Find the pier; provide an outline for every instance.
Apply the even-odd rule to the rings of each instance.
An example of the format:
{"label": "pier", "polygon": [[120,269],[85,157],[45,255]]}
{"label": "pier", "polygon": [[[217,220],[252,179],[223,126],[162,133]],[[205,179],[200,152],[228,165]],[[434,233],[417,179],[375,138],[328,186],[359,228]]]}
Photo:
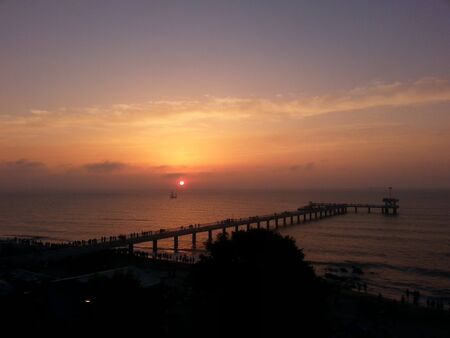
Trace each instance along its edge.
{"label": "pier", "polygon": [[[337,204],[346,209],[352,209],[356,213],[360,210],[366,210],[369,214],[373,210],[380,210],[382,214],[391,215],[397,215],[399,207],[398,203],[400,199],[390,198],[383,198],[383,204],[355,204],[357,203],[350,204]],[[316,203],[310,202],[310,206],[315,207],[325,207],[334,205],[336,204],[330,203]]]}
{"label": "pier", "polygon": [[[133,253],[135,245],[141,243],[151,243],[152,257],[158,257],[158,242],[164,239],[173,239],[173,253],[179,253],[179,238],[183,236],[191,236],[192,250],[197,249],[197,234],[206,233],[209,241],[213,240],[213,232],[219,232],[224,233],[242,231],[248,231],[253,228],[263,228],[275,231],[280,228],[346,214],[350,212],[364,212],[371,213],[376,212],[386,215],[398,215],[398,199],[388,197],[383,199],[381,204],[341,203],[322,203],[312,202],[293,211],[285,211],[266,215],[252,216],[246,218],[232,219],[227,219],[215,222],[202,224],[194,224],[168,229],[161,229],[157,231],[146,231],[123,235],[105,237],[83,241],[68,242],[53,250],[47,250],[38,255],[27,257],[32,260],[49,261],[62,259],[68,257],[110,249],[127,248],[129,253]],[[23,261],[24,256],[8,257],[7,259],[12,260],[16,258]]]}

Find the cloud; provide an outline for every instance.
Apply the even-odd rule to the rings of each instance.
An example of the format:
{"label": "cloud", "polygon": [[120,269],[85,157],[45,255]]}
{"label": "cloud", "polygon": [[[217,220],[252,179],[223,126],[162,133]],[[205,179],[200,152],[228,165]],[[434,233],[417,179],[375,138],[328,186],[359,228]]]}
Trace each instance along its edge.
{"label": "cloud", "polygon": [[187,174],[184,172],[172,172],[168,173],[162,174],[162,177],[167,178],[177,178],[183,176],[184,176]]}
{"label": "cloud", "polygon": [[316,166],[314,162],[309,162],[307,163],[298,165],[294,165],[289,168],[291,170],[289,171],[295,172],[306,171],[310,171],[314,170]]}
{"label": "cloud", "polygon": [[48,115],[52,113],[48,112],[50,111],[44,110],[33,109],[30,111],[32,115],[42,116],[43,115]]}
{"label": "cloud", "polygon": [[17,174],[24,174],[41,173],[47,171],[47,167],[44,163],[36,161],[32,161],[27,159],[20,159],[15,161],[6,161],[0,162],[0,173]]}
{"label": "cloud", "polygon": [[0,132],[5,131],[9,128],[26,127],[37,128],[42,127],[65,128],[78,126],[93,129],[108,129],[116,127],[137,128],[153,128],[157,130],[173,128],[196,129],[210,126],[214,123],[236,123],[247,120],[264,120],[290,118],[301,118],[336,112],[352,111],[383,107],[398,107],[439,102],[450,102],[450,83],[448,79],[424,78],[416,81],[405,83],[399,82],[387,83],[377,82],[364,86],[345,91],[323,95],[306,97],[297,97],[278,95],[273,98],[256,98],[220,97],[206,96],[201,99],[179,100],[154,100],[142,103],[124,103],[105,106],[78,107],[64,107],[54,111],[33,109],[29,115],[16,116],[8,115],[0,116]]}
{"label": "cloud", "polygon": [[[224,121],[228,121],[247,119],[255,116],[274,115],[280,116],[285,115],[297,117],[306,117],[334,112],[358,110],[387,106],[395,107],[436,102],[450,101],[450,83],[447,79],[424,78],[417,81],[406,83],[397,82],[391,83],[376,82],[366,86],[354,88],[347,91],[318,96],[296,98],[287,99],[283,96],[278,95],[273,99],[261,98],[213,97],[209,96],[200,100],[151,101],[146,104],[132,105],[114,105],[108,111],[116,116],[147,117],[154,114],[170,120],[174,116],[188,120],[214,119]],[[102,108],[96,112],[101,114]]]}
{"label": "cloud", "polygon": [[103,162],[84,164],[83,168],[90,173],[109,173],[119,171],[123,169],[128,166],[126,164],[121,162],[103,161]]}
{"label": "cloud", "polygon": [[450,82],[447,80],[432,78],[426,78],[410,83],[403,83],[399,82],[391,83],[383,83],[379,82],[363,87],[354,88],[349,91],[320,96],[300,98],[293,100],[258,100],[257,105],[258,111],[267,113],[271,112],[288,115],[296,117],[304,117],[324,114],[334,112],[350,111],[367,109],[379,107],[397,107],[438,102],[450,102]]}
{"label": "cloud", "polygon": [[[216,189],[272,187],[273,188],[307,188],[338,187],[342,188],[355,187],[364,187],[369,177],[372,185],[385,185],[394,180],[398,186],[412,187],[416,181],[430,187],[449,187],[448,164],[444,159],[434,172],[429,176],[430,162],[407,162],[394,164],[381,161],[376,161],[368,166],[356,164],[320,164],[323,162],[306,162],[288,166],[274,166],[218,167],[210,167],[208,172],[205,167],[192,166],[182,169],[166,165],[156,166],[134,165],[120,162],[106,161],[75,166],[68,165],[52,168],[43,163],[22,159],[16,161],[0,162],[0,191],[49,191],[53,190],[88,191],[121,191],[153,189],[158,190],[171,189],[179,177],[186,178],[191,188],[197,189],[212,188]],[[108,174],[118,169],[118,174]]]}

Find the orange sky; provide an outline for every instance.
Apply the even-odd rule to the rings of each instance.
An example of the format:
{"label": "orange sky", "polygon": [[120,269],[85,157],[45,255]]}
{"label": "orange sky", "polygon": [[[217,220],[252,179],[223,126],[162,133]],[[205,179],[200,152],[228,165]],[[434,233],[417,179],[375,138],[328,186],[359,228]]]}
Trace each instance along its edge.
{"label": "orange sky", "polygon": [[187,180],[189,188],[364,188],[376,186],[450,188],[450,27],[448,2],[440,1],[400,0],[394,2],[349,0],[346,7],[337,2],[291,1],[196,2],[90,1],[63,2],[44,0],[25,4],[13,1],[0,1],[0,190],[47,189],[132,189],[171,188],[181,176]]}
{"label": "orange sky", "polygon": [[232,98],[205,97],[193,100],[152,101],[137,103],[120,103],[104,106],[31,110],[26,114],[19,116],[1,115],[0,140],[2,159],[0,169],[3,187],[28,185],[39,187],[60,188],[81,186],[85,188],[129,188],[170,186],[178,177],[186,177],[192,187],[281,187],[300,188],[327,187],[410,186],[449,187],[449,160],[450,82],[445,79],[428,78],[407,83],[375,84],[347,91],[314,97]]}

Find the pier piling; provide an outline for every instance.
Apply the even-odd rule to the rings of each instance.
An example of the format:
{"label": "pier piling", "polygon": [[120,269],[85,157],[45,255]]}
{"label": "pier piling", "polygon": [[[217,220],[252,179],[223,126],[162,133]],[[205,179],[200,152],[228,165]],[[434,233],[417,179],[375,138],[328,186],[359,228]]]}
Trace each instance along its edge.
{"label": "pier piling", "polygon": [[174,236],[174,252],[177,253],[178,253],[178,236]]}

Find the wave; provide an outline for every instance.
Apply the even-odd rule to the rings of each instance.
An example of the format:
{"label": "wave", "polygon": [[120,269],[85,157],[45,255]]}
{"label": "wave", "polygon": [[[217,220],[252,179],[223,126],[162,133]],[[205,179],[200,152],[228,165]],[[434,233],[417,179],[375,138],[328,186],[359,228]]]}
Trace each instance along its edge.
{"label": "wave", "polygon": [[450,270],[444,270],[440,269],[419,267],[409,266],[398,266],[385,263],[365,262],[348,261],[344,262],[335,262],[313,261],[309,261],[312,265],[319,266],[323,265],[326,266],[332,266],[340,268],[351,268],[354,266],[361,268],[363,270],[391,270],[398,271],[403,273],[414,274],[433,277],[445,278],[450,280]]}

